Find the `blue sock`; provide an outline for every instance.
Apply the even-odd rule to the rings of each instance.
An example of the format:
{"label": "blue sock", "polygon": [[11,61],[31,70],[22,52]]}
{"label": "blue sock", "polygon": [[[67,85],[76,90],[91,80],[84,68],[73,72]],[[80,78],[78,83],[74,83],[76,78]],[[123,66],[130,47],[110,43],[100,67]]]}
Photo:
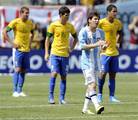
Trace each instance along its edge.
{"label": "blue sock", "polygon": [[17,88],[19,76],[19,73],[18,72],[14,72],[13,77],[13,91],[16,92],[17,92]]}
{"label": "blue sock", "polygon": [[66,80],[61,80],[60,83],[60,100],[64,100],[65,96],[66,88]]}
{"label": "blue sock", "polygon": [[110,92],[110,96],[114,96],[115,90],[115,79],[109,79],[109,83],[108,84]]}
{"label": "blue sock", "polygon": [[103,86],[105,82],[105,80],[98,78],[98,93],[101,94],[102,94],[103,88]]}
{"label": "blue sock", "polygon": [[49,99],[54,99],[54,91],[56,78],[52,77],[50,78],[49,91]]}
{"label": "blue sock", "polygon": [[22,92],[22,89],[24,82],[25,77],[25,73],[19,73],[18,88],[18,93]]}

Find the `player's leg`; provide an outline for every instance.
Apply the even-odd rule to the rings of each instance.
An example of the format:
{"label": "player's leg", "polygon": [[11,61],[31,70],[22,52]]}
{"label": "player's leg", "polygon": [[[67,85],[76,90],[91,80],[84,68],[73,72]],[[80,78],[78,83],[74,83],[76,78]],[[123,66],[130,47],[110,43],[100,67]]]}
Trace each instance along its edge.
{"label": "player's leg", "polygon": [[18,90],[18,88],[19,76],[21,69],[21,61],[20,52],[18,50],[14,49],[13,50],[13,62],[14,68],[13,81],[13,97],[19,97]]}
{"label": "player's leg", "polygon": [[61,104],[65,104],[66,102],[65,101],[66,87],[66,83],[67,75],[69,67],[69,58],[67,57],[60,57],[60,74],[61,78],[60,85],[60,92],[59,101]]}
{"label": "player's leg", "polygon": [[30,65],[29,54],[30,53],[24,52],[22,54],[22,63],[21,61],[22,67],[21,65],[22,68],[19,74],[18,88],[18,94],[19,92],[20,96],[25,97],[26,95],[27,94],[23,93],[23,87],[25,79],[25,73],[28,68],[29,70]]}
{"label": "player's leg", "polygon": [[49,85],[49,103],[51,104],[55,104],[54,97],[54,91],[56,80],[57,75],[59,72],[59,61],[57,56],[52,55],[50,58],[51,69],[51,73]]}
{"label": "player's leg", "polygon": [[99,104],[97,97],[96,90],[96,86],[97,72],[92,70],[93,69],[88,69],[90,70],[84,70],[83,72],[85,76],[85,82],[86,80],[85,84],[87,85],[87,89],[89,97],[94,105],[95,107],[96,113],[99,114],[103,111],[104,111],[104,107]]}
{"label": "player's leg", "polygon": [[91,100],[93,103],[97,114],[102,114],[100,113],[104,111],[104,107],[100,105],[97,98],[96,89],[96,83],[93,82],[93,83],[88,84],[89,94],[89,98],[90,96]]}
{"label": "player's leg", "polygon": [[118,72],[118,65],[119,67],[118,60],[118,56],[113,56],[110,62],[110,66],[111,66],[109,70],[109,80],[108,84],[109,88],[110,100],[112,102],[121,102],[115,98],[115,85],[116,79],[115,81],[116,76],[116,72]]}
{"label": "player's leg", "polygon": [[102,55],[100,59],[101,66],[100,71],[101,71],[98,79],[98,101],[101,102],[102,102],[102,97],[103,87],[105,82],[105,78],[107,73],[109,69],[109,62],[110,58],[108,56]]}
{"label": "player's leg", "polygon": [[86,91],[84,103],[82,111],[83,114],[95,114],[89,110],[88,107],[91,100],[90,96],[89,98],[89,93],[88,88]]}

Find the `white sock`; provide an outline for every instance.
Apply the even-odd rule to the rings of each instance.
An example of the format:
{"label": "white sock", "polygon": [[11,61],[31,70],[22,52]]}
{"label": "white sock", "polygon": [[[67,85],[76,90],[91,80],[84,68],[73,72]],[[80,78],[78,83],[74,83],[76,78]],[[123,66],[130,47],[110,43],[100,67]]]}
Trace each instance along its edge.
{"label": "white sock", "polygon": [[88,92],[86,92],[85,98],[84,102],[83,111],[87,111],[88,110],[88,106],[91,99],[89,96]]}
{"label": "white sock", "polygon": [[96,110],[100,105],[99,105],[96,93],[96,91],[92,90],[94,91],[90,91],[89,94],[91,98],[91,100],[93,103],[95,107]]}

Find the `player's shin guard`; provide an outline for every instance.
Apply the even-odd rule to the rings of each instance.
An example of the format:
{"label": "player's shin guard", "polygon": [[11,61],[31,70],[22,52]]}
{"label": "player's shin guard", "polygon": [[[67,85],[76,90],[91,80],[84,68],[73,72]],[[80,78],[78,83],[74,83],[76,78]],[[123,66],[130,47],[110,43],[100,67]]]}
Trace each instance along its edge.
{"label": "player's shin guard", "polygon": [[89,110],[88,109],[89,102],[91,101],[91,97],[90,99],[89,94],[90,93],[86,92],[84,103],[84,104],[82,112]]}
{"label": "player's shin guard", "polygon": [[97,98],[96,92],[97,91],[93,90],[89,92],[89,97],[90,95],[91,100],[93,103],[95,107],[95,108],[99,107],[98,99]]}
{"label": "player's shin guard", "polygon": [[110,92],[110,96],[114,96],[115,90],[115,79],[110,79],[108,84]]}
{"label": "player's shin guard", "polygon": [[17,92],[17,88],[19,76],[19,72],[14,72],[13,77],[13,91],[16,92]]}
{"label": "player's shin guard", "polygon": [[17,92],[18,90],[18,93],[21,93],[22,92],[22,88],[24,83],[25,75],[25,73],[19,73],[18,88]]}
{"label": "player's shin guard", "polygon": [[52,99],[53,101],[54,97],[54,91],[56,78],[52,77],[50,78],[49,89],[49,99]]}
{"label": "player's shin guard", "polygon": [[60,101],[63,100],[64,100],[66,91],[66,80],[61,80],[60,83],[60,99],[59,97]]}
{"label": "player's shin guard", "polygon": [[102,94],[103,88],[103,86],[105,82],[105,80],[99,78],[98,81],[98,94]]}

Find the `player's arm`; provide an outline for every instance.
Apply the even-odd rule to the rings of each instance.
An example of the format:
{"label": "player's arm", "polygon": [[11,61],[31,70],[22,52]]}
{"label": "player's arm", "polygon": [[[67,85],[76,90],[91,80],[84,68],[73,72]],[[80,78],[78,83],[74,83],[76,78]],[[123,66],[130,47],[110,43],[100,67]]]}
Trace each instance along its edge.
{"label": "player's arm", "polygon": [[8,26],[4,28],[3,33],[3,38],[5,42],[7,41],[13,46],[11,47],[18,48],[18,45],[14,44],[12,40],[9,38],[8,33],[9,32],[13,29],[12,28]]}
{"label": "player's arm", "polygon": [[81,30],[79,34],[79,40],[80,46],[82,50],[88,50],[92,49],[96,47],[98,47],[104,44],[106,42],[102,40],[99,40],[95,43],[88,43],[87,40],[88,42],[87,38],[88,40],[87,33],[85,31]]}
{"label": "player's arm", "polygon": [[120,44],[123,38],[123,31],[121,30],[117,32],[117,39],[116,37],[117,41],[117,46],[119,49],[120,45]]}
{"label": "player's arm", "polygon": [[73,33],[75,34],[72,34],[73,38],[74,38],[73,43],[70,48],[70,52],[72,52],[72,51],[75,47],[78,41],[77,33]]}
{"label": "player's arm", "polygon": [[47,31],[47,36],[45,42],[45,60],[48,61],[49,57],[49,51],[50,39],[53,35],[52,33],[48,32]]}
{"label": "player's arm", "polygon": [[86,44],[83,45],[82,49],[84,50],[88,50],[92,49],[96,47],[99,47],[105,44],[105,41],[101,40],[98,40],[96,43]]}
{"label": "player's arm", "polygon": [[33,40],[34,36],[34,30],[31,30],[30,40],[30,44],[29,45],[31,49],[31,44]]}

